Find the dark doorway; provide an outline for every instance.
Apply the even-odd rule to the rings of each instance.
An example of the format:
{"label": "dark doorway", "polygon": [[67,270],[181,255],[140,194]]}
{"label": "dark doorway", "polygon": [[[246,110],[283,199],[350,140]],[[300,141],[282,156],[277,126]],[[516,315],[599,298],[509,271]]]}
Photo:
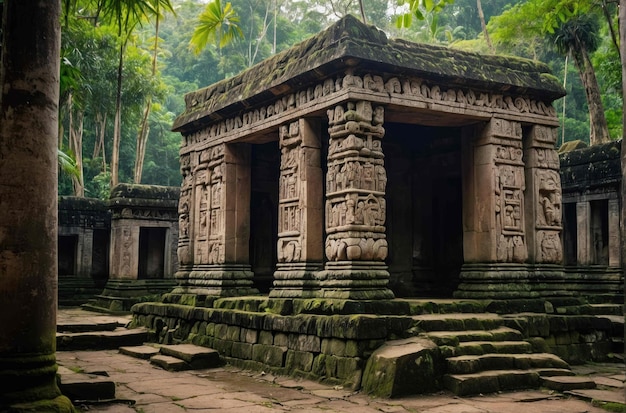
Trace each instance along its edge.
{"label": "dark doorway", "polygon": [[165,259],[165,250],[167,230],[168,229],[164,228],[140,227],[139,244],[139,258],[138,279],[160,279],[164,278]]}
{"label": "dark doorway", "polygon": [[95,229],[93,233],[92,267],[91,271],[91,275],[96,286],[102,287],[105,285],[108,278],[109,268],[109,231],[104,229]]}
{"label": "dark doorway", "polygon": [[77,266],[76,264],[77,254],[78,235],[58,235],[58,272],[59,276],[71,275],[75,275]]}
{"label": "dark doorway", "polygon": [[389,256],[387,262],[391,276],[390,284],[396,296],[451,297],[459,282],[459,275],[463,261],[462,196],[461,128],[445,127],[431,127],[401,124],[387,124],[383,142],[388,179],[387,188],[387,232],[389,247]]}
{"label": "dark doorway", "polygon": [[254,287],[263,293],[268,293],[272,285],[277,259],[278,223],[278,195],[280,167],[280,154],[277,141],[263,144],[252,145],[251,158],[251,189],[250,222],[250,262],[254,276]]}

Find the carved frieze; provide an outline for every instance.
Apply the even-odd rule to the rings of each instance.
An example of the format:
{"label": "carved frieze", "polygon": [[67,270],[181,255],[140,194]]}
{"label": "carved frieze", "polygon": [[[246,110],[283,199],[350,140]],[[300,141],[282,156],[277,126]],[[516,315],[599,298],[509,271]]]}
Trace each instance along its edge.
{"label": "carved frieze", "polygon": [[[328,169],[326,179],[326,230],[328,234],[325,247],[327,258],[332,261],[354,260],[375,261],[383,261],[387,255],[387,243],[385,237],[386,206],[384,197],[387,179],[384,163],[381,142],[384,132],[384,109],[379,106],[373,108],[371,102],[359,101],[336,106],[328,111],[330,140],[328,154]],[[377,80],[372,78],[365,81],[377,85]]]}
{"label": "carved frieze", "polygon": [[[212,141],[247,128],[255,127],[281,115],[294,115],[305,105],[313,104],[347,91],[363,92],[384,95],[385,99],[392,98],[402,99],[403,104],[408,104],[413,101],[431,104],[440,102],[453,107],[455,112],[460,108],[484,111],[491,113],[495,111],[517,115],[526,114],[548,118],[552,121],[556,116],[556,110],[549,104],[523,96],[480,91],[469,88],[449,87],[414,77],[393,77],[385,78],[375,74],[355,75],[350,71],[335,78],[329,78],[318,84],[279,98],[270,104],[250,110],[212,125],[204,129],[185,135],[182,152],[187,151],[186,147],[208,141]],[[194,99],[196,105],[211,99],[213,96],[202,96],[197,93],[187,97]],[[437,107],[442,111],[446,111],[446,105]],[[551,139],[554,137],[546,135],[545,139]]]}

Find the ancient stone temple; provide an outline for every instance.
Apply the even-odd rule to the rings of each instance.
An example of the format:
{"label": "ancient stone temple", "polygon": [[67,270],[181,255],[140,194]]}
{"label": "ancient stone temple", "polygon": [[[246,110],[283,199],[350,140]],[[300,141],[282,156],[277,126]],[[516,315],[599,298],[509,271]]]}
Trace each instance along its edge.
{"label": "ancient stone temple", "polygon": [[597,317],[598,311],[622,312],[621,306],[593,307],[584,300],[587,290],[572,288],[585,275],[563,269],[563,197],[556,144],[557,117],[551,103],[565,93],[559,83],[540,62],[474,54],[387,38],[383,33],[348,16],[321,33],[229,79],[186,95],[186,108],[173,125],[183,136],[180,154],[183,182],[180,195],[177,287],[158,302],[144,302],[133,305],[133,325],[147,327],[160,343],[190,343],[215,349],[223,360],[239,367],[310,378],[384,397],[448,389],[461,395],[540,386],[540,367],[557,374],[571,374],[565,362],[606,361],[613,348],[614,328],[610,317]]}
{"label": "ancient stone temple", "polygon": [[185,112],[176,119],[173,130],[182,133],[181,166],[183,181],[179,206],[180,221],[178,286],[174,294],[202,296],[239,296],[267,290],[271,297],[313,297],[358,299],[385,299],[401,296],[454,296],[468,298],[522,298],[571,294],[563,289],[562,202],[558,155],[555,150],[557,121],[552,102],[565,92],[545,65],[525,60],[474,54],[387,38],[384,33],[347,16],[324,32],[236,76],[187,95]]}

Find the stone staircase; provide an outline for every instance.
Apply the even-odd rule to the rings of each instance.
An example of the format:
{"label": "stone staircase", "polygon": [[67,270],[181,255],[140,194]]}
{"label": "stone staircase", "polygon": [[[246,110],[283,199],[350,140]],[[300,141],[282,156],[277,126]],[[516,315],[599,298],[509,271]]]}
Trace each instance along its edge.
{"label": "stone staircase", "polygon": [[530,388],[537,388],[541,386],[545,377],[558,376],[572,376],[568,363],[553,354],[535,351],[534,345],[525,340],[521,332],[508,326],[509,320],[496,314],[486,313],[453,313],[449,314],[426,314],[413,316],[414,328],[424,337],[434,342],[439,349],[441,356],[445,359],[442,380],[443,387],[460,396]]}
{"label": "stone staircase", "polygon": [[207,369],[217,367],[221,364],[219,354],[216,350],[191,344],[177,344],[175,345],[152,345],[130,346],[119,347],[120,353],[137,358],[149,360],[151,364],[155,365],[169,371],[177,371]]}

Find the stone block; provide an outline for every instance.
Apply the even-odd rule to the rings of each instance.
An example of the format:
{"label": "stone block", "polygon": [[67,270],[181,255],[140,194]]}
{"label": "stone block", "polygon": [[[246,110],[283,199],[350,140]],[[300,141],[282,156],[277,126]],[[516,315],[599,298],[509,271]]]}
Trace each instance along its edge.
{"label": "stone block", "polygon": [[286,366],[289,371],[300,370],[300,371],[309,372],[312,370],[314,356],[311,352],[302,351],[288,350],[286,357]]}
{"label": "stone block", "polygon": [[224,340],[215,338],[213,342],[213,348],[218,351],[221,355],[228,357],[230,357],[232,349],[233,342],[228,340]]}
{"label": "stone block", "polygon": [[375,351],[368,360],[363,374],[362,385],[363,391],[374,396],[387,398],[410,394],[428,393],[438,389],[437,383],[443,368],[439,350],[435,343],[429,340],[414,337],[409,339],[389,341]]}
{"label": "stone block", "polygon": [[281,333],[275,333],[274,335],[273,344],[276,346],[281,346],[288,347],[289,343],[289,339],[287,334]]}
{"label": "stone block", "polygon": [[321,339],[318,337],[313,335],[297,334],[290,334],[288,337],[288,347],[293,350],[319,353],[321,350]]}
{"label": "stone block", "polygon": [[232,344],[231,357],[237,358],[241,359],[248,360],[252,359],[253,353],[253,344],[247,343],[235,342]]}
{"label": "stone block", "polygon": [[245,328],[241,328],[241,336],[240,341],[247,343],[256,344],[258,340],[259,333],[258,330],[249,329]]}
{"label": "stone block", "polygon": [[261,344],[270,345],[274,344],[274,335],[269,331],[263,331],[263,330],[258,332],[258,344]]}
{"label": "stone block", "polygon": [[226,336],[222,338],[224,338],[231,341],[239,341],[241,336],[241,328],[238,326],[228,326]]}
{"label": "stone block", "polygon": [[321,352],[328,355],[345,356],[346,350],[346,341],[338,339],[330,338],[326,338],[321,341]]}
{"label": "stone block", "polygon": [[283,367],[285,364],[285,360],[288,349],[284,346],[273,346],[261,344],[254,344],[252,351],[252,359],[263,364],[274,367]]}

